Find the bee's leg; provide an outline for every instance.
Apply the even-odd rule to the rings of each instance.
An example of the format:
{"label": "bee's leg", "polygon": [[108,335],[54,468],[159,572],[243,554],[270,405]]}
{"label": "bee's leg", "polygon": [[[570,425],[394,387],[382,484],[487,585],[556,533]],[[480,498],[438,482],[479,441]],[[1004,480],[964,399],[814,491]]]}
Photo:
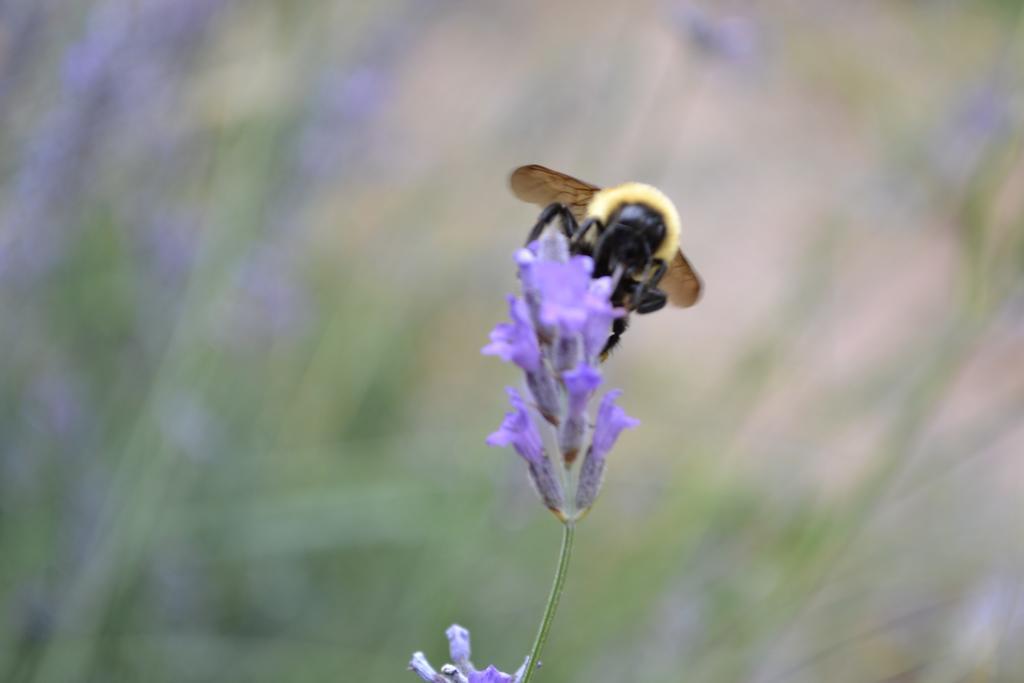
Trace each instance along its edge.
{"label": "bee's leg", "polygon": [[587,234],[592,228],[596,228],[597,233],[600,235],[602,231],[602,223],[598,218],[590,217],[585,220],[572,235],[570,239],[570,250],[575,253],[577,248],[583,241]]}
{"label": "bee's leg", "polygon": [[549,205],[543,210],[538,218],[537,222],[530,232],[526,244],[528,245],[532,242],[538,239],[544,230],[556,217],[560,218],[561,228],[566,237],[571,239],[578,230],[576,221],[570,210],[565,205],[556,202]]}
{"label": "bee's leg", "polygon": [[633,293],[632,300],[637,313],[644,314],[656,311],[664,307],[667,300],[666,294],[656,287],[667,270],[667,263],[661,259],[654,259],[655,270],[647,280],[637,285]]}
{"label": "bee's leg", "polygon": [[[594,262],[594,277],[613,274],[618,264],[615,247],[617,240],[621,240],[621,232],[616,225],[608,229],[603,229],[599,231],[597,239],[593,245],[591,252]],[[595,221],[594,225],[599,224]]]}
{"label": "bee's leg", "polygon": [[613,320],[612,327],[612,331],[605,345],[600,354],[600,361],[605,361],[613,349],[617,347],[623,334],[626,330],[628,326],[628,317],[624,317]]}

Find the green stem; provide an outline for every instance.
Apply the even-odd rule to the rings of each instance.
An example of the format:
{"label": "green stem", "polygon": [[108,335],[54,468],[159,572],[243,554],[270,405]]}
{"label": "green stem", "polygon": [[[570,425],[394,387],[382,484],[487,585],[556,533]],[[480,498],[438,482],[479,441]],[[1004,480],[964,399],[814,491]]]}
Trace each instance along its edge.
{"label": "green stem", "polygon": [[575,530],[574,522],[570,520],[564,524],[562,541],[557,569],[547,603],[530,656],[524,675],[520,683],[529,683],[540,661],[540,656],[548,636],[549,632],[567,576],[567,570],[572,551]]}

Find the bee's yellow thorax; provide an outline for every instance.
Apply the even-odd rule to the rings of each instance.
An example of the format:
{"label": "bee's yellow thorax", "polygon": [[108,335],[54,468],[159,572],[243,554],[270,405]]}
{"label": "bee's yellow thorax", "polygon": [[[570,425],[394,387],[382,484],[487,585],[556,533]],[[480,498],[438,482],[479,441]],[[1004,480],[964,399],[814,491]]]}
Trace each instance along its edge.
{"label": "bee's yellow thorax", "polygon": [[595,217],[605,224],[616,210],[624,204],[643,204],[652,208],[662,215],[666,228],[666,237],[653,256],[666,262],[671,262],[679,248],[680,220],[674,205],[668,197],[655,187],[637,182],[628,182],[616,186],[600,190],[593,195],[587,207],[587,217]]}

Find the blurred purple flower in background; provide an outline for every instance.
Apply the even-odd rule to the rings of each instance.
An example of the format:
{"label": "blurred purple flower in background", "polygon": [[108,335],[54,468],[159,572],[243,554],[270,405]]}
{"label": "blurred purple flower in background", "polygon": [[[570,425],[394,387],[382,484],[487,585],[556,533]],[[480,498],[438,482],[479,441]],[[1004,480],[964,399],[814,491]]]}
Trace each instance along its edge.
{"label": "blurred purple flower in background", "polygon": [[310,327],[311,313],[305,290],[296,278],[291,256],[286,249],[275,241],[265,243],[237,265],[232,283],[225,300],[225,316],[220,322],[218,333],[221,339],[231,345],[244,347],[272,340],[300,338]]}
{"label": "blurred purple flower in background", "polygon": [[28,401],[25,407],[25,417],[26,423],[50,435],[61,438],[69,438],[82,421],[86,410],[82,400],[82,389],[76,379],[67,372],[61,372],[53,368],[45,370],[33,379],[27,393]]}
{"label": "blurred purple flower in background", "polygon": [[669,9],[670,16],[689,44],[694,50],[708,57],[738,64],[751,63],[757,58],[761,47],[761,40],[756,24],[749,18],[741,16],[716,16],[690,2],[676,2]]}
{"label": "blurred purple flower in background", "polygon": [[72,210],[77,199],[93,190],[101,166],[111,161],[99,152],[115,144],[122,149],[132,149],[134,163],[152,163],[151,149],[167,144],[168,126],[156,123],[182,104],[177,87],[216,12],[227,4],[227,0],[147,0],[143,2],[112,1],[96,5],[87,16],[84,35],[66,50],[55,99],[48,111],[36,111],[18,136],[25,140],[13,185],[13,194],[0,218],[0,225],[7,233],[0,247],[0,279],[25,285],[49,271],[61,258],[69,229],[81,219]]}
{"label": "blurred purple flower in background", "polygon": [[1004,82],[1005,78],[996,73],[990,76],[980,83],[973,83],[962,90],[945,119],[940,122],[931,150],[932,165],[943,179],[953,185],[960,185],[975,172],[981,162],[999,140],[1013,132],[1012,95]]}
{"label": "blurred purple flower in background", "polygon": [[340,71],[333,69],[324,72],[315,83],[312,101],[307,121],[298,144],[298,172],[305,178],[331,178],[352,165],[358,156],[369,151],[366,130],[389,99],[392,91],[392,80],[388,64],[367,60],[351,69]]}

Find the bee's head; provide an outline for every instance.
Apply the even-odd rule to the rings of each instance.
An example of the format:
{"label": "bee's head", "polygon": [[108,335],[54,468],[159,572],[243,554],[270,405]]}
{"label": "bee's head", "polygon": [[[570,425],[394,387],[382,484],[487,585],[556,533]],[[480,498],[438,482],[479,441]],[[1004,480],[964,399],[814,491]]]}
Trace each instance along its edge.
{"label": "bee's head", "polygon": [[615,260],[623,264],[629,269],[640,271],[649,266],[652,256],[666,237],[666,227],[662,214],[643,203],[629,203],[623,205],[611,216],[606,230],[609,248],[614,254]]}

